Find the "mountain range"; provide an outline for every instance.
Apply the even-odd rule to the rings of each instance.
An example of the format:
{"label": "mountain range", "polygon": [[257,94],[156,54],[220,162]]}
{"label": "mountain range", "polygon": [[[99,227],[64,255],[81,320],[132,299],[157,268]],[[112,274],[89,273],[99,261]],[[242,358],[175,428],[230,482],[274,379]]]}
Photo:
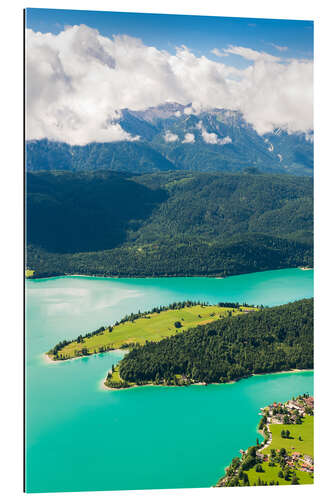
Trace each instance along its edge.
{"label": "mountain range", "polygon": [[247,168],[254,169],[268,173],[284,173],[303,176],[313,176],[313,133],[290,133],[281,129],[261,135],[246,121],[240,112],[226,109],[216,109],[195,113],[190,104],[186,106],[175,103],[168,103],[141,111],[123,109],[117,121],[124,131],[132,136],[133,140],[104,143],[90,143],[83,146],[71,145],[46,139],[28,141],[26,147],[27,171],[50,170],[87,171],[102,169],[140,174],[162,171],[182,170],[208,172],[239,172]]}

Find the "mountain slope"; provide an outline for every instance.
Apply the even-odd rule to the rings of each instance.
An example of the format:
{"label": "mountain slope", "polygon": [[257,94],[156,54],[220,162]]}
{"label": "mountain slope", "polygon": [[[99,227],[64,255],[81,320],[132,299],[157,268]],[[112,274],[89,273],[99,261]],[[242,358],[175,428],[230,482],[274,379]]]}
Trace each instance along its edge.
{"label": "mountain slope", "polygon": [[92,143],[85,146],[71,146],[67,144],[51,141],[45,139],[40,141],[28,141],[26,147],[26,155],[27,161],[26,168],[28,172],[45,170],[86,171],[91,171],[102,169],[125,172],[138,173],[175,170],[174,164],[156,150],[150,147],[145,143],[135,141],[131,142],[126,141],[109,143]]}
{"label": "mountain slope", "polygon": [[35,270],[34,277],[67,273],[130,276],[201,275],[226,275],[303,265],[312,265],[313,251],[312,179],[282,175],[169,172],[133,176],[123,173],[99,171],[82,173],[64,172],[37,172],[27,174],[27,251],[28,268]]}

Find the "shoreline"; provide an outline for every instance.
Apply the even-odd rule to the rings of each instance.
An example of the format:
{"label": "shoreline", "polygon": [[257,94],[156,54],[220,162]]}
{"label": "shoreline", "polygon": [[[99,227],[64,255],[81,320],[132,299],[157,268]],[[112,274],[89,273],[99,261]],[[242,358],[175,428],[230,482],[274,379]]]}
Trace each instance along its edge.
{"label": "shoreline", "polygon": [[121,388],[115,388],[109,387],[105,385],[106,377],[99,383],[104,386],[103,389],[108,390],[114,391],[125,390],[136,388],[148,387],[152,386],[157,387],[179,387],[181,388],[193,386],[205,386],[218,385],[220,386],[225,385],[234,384],[242,380],[250,378],[254,376],[274,375],[287,374],[297,373],[304,372],[314,372],[314,368],[307,368],[305,369],[295,369],[287,370],[276,372],[269,372],[257,374],[252,374],[233,380],[223,383],[215,382],[208,384],[202,382],[192,383],[184,385],[173,385],[157,384],[151,383],[139,385],[136,384],[129,387]]}
{"label": "shoreline", "polygon": [[50,357],[47,353],[43,353],[42,355],[42,359],[43,359],[45,364],[56,364],[64,362],[68,362],[77,359],[79,359],[79,357],[75,357],[67,359],[61,360],[55,360]]}
{"label": "shoreline", "polygon": [[297,266],[296,267],[282,268],[278,268],[268,269],[236,274],[231,274],[227,276],[220,276],[219,274],[203,275],[178,275],[173,274],[160,276],[125,276],[113,275],[107,276],[95,275],[73,274],[52,275],[45,277],[30,277],[25,279],[30,281],[37,280],[42,280],[62,278],[75,278],[79,277],[86,278],[113,279],[153,279],[176,278],[205,278],[220,279],[224,279],[237,276],[242,276],[248,274],[252,274],[275,271],[284,270],[298,269],[304,271],[309,271],[315,268],[308,268]]}
{"label": "shoreline", "polygon": [[314,368],[307,368],[303,369],[298,369],[284,370],[276,372],[268,372],[253,374],[249,376],[261,376],[265,375],[284,374],[290,373],[307,372],[313,372],[314,370]]}
{"label": "shoreline", "polygon": [[55,360],[51,359],[49,355],[46,352],[41,355],[47,365],[53,363],[58,364],[75,360],[92,357],[92,356],[105,355],[106,353],[113,352],[127,353],[129,351],[126,349],[122,349],[119,348],[115,349],[110,349],[101,353],[93,353],[81,356],[76,356],[66,359],[61,359]]}
{"label": "shoreline", "polygon": [[43,353],[42,356],[43,361],[44,359],[44,363],[48,364],[52,364],[57,362],[56,361],[50,358],[50,357],[47,353]]}

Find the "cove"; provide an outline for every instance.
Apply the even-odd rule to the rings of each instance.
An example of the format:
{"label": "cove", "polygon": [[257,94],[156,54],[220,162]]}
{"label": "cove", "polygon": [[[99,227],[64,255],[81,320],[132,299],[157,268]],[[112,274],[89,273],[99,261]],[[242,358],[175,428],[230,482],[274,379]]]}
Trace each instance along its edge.
{"label": "cove", "polygon": [[145,387],[121,391],[104,391],[100,385],[109,368],[122,357],[123,353],[116,351],[60,363],[46,363],[42,354],[57,342],[114,322],[128,313],[186,299],[207,301],[211,303],[226,300],[268,305],[274,305],[313,296],[313,271],[287,269],[231,277],[226,279],[204,278],[177,278],[123,279],[68,277],[26,281],[26,484],[28,492],[45,492],[193,487],[208,487],[214,485],[239,448],[245,448],[256,441],[259,408],[275,400],[284,400],[303,392],[313,393],[313,371],[305,372],[255,376],[233,384],[184,387]]}

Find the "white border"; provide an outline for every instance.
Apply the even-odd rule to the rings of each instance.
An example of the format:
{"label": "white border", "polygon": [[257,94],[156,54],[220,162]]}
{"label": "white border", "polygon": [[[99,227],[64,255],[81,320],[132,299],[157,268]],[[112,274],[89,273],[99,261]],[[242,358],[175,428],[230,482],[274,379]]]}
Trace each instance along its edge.
{"label": "white border", "polygon": [[[2,7],[1,24],[1,126],[2,149],[6,153],[1,155],[1,247],[1,334],[8,344],[1,343],[0,379],[2,383],[0,416],[1,468],[0,491],[6,499],[23,497],[22,486],[22,273],[22,87],[22,8],[29,7],[139,12],[146,12],[244,17],[255,17],[315,20],[315,193],[316,211],[315,256],[316,260],[315,283],[316,311],[315,353],[316,438],[315,443],[316,483],[311,487],[291,487],[210,489],[184,490],[149,490],[137,492],[101,492],[60,494],[61,500],[77,498],[109,498],[113,500],[153,499],[182,499],[225,498],[229,499],[294,498],[328,498],[332,473],[331,456],[329,445],[333,446],[331,421],[332,403],[331,377],[332,351],[332,316],[333,312],[331,286],[332,280],[332,216],[333,176],[331,126],[333,120],[332,105],[332,10],[329,3],[323,0],[312,1],[302,0],[280,0],[276,2],[264,2],[260,0],[234,0],[228,4],[210,0],[156,1],[105,0],[55,1],[35,0],[30,5],[18,0]],[[55,498],[59,494],[39,494],[37,498],[41,500]]]}

